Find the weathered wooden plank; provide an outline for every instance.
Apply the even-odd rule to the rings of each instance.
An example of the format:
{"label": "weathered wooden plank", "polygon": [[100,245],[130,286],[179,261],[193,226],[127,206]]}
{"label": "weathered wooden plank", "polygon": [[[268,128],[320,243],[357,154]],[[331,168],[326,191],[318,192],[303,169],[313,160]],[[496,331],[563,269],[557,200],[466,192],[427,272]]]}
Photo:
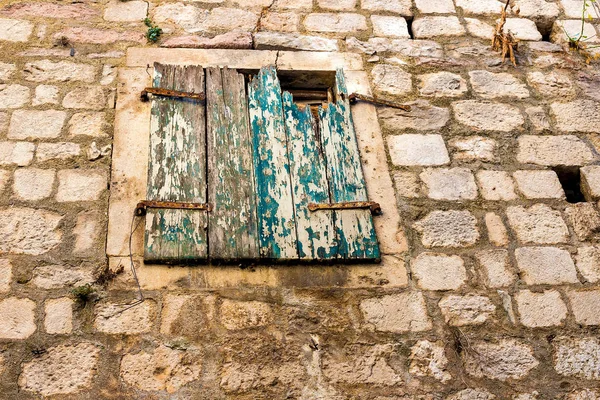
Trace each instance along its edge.
{"label": "weathered wooden plank", "polygon": [[209,218],[209,255],[211,259],[229,260],[258,258],[258,241],[253,160],[244,77],[235,70],[224,68],[208,68],[206,72],[208,161],[209,203],[213,206]]}
{"label": "weathered wooden plank", "polygon": [[290,163],[290,172],[293,192],[298,248],[298,254],[301,259],[331,259],[337,254],[335,228],[332,211],[324,211],[312,212],[308,210],[308,203],[329,203],[330,199],[324,158],[320,139],[314,126],[315,122],[309,107],[294,104],[292,95],[287,92],[283,92],[283,105],[288,143],[288,151]]}
{"label": "weathered wooden plank", "polygon": [[[331,201],[335,202],[364,201],[368,200],[360,159],[343,72],[339,69],[336,74],[335,102],[320,110],[323,145],[326,159]],[[370,211],[366,210],[340,210],[334,212],[338,247],[337,258],[352,259],[377,259],[381,256]]]}
{"label": "weathered wooden plank", "polygon": [[257,187],[257,204],[260,257],[268,259],[293,259],[298,258],[296,238],[296,233],[286,140],[285,125],[283,115],[280,84],[274,67],[264,67],[251,81],[248,88],[249,108],[253,145],[254,164]]}
{"label": "weathered wooden plank", "polygon": [[[206,163],[205,106],[197,100],[156,96],[152,98],[150,141],[150,150],[147,193],[148,200],[206,203]],[[169,209],[149,209],[146,216],[145,245],[144,258],[149,261],[160,262],[190,261],[207,258],[206,211]],[[155,64],[153,86],[175,90],[199,93],[204,93],[204,74],[202,68],[197,66],[176,66]]]}

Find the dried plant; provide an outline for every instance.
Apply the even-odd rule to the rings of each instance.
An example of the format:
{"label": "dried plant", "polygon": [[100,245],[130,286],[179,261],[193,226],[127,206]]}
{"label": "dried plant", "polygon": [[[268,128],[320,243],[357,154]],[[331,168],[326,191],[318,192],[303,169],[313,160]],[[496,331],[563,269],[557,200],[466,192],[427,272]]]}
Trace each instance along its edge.
{"label": "dried plant", "polygon": [[501,16],[500,20],[497,24],[492,40],[492,49],[496,51],[501,51],[503,63],[508,56],[513,65],[516,66],[516,62],[515,53],[518,48],[518,40],[514,38],[514,37],[510,31],[504,32],[504,27],[506,22],[507,12],[509,6],[510,0],[507,0],[505,5],[501,12]]}

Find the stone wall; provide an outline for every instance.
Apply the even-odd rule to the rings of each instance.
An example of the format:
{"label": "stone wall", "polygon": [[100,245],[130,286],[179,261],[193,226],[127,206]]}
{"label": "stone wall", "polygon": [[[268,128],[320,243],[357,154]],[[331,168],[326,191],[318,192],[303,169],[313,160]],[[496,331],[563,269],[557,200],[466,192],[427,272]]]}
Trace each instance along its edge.
{"label": "stone wall", "polygon": [[[503,3],[493,0],[349,0],[64,1],[3,1],[0,7],[0,397],[4,399],[56,398],[173,399],[545,399],[590,400],[600,398],[600,244],[600,216],[596,203],[600,197],[600,71],[577,52],[566,51],[565,30],[573,36],[581,30],[581,0],[513,0],[506,27],[520,40],[516,68],[490,49],[490,38]],[[127,49],[134,46],[326,51],[359,53],[368,69],[374,94],[414,106],[410,113],[383,107],[378,109],[396,196],[388,196],[384,209],[396,206],[401,217],[396,249],[387,252],[384,266],[264,267],[191,269],[142,267],[145,302],[125,310],[137,293],[124,263],[109,266],[105,251],[109,192],[122,189],[110,177],[114,108],[119,89],[115,75],[124,68]],[[560,179],[580,183],[587,202],[568,203]],[[148,17],[164,31],[158,44],[146,44],[144,18]],[[593,14],[583,27],[589,43],[596,43],[597,18]]]}

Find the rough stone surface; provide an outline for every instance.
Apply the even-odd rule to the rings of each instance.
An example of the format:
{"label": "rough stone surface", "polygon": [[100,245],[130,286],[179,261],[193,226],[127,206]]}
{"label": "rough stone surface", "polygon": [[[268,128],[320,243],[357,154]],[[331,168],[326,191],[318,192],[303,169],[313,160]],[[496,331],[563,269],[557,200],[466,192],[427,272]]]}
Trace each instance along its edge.
{"label": "rough stone surface", "polygon": [[17,198],[24,200],[37,201],[49,197],[52,191],[56,171],[49,169],[26,168],[28,169],[20,169],[15,171],[14,175],[13,190]]}
{"label": "rough stone surface", "polygon": [[18,166],[25,166],[29,165],[33,158],[35,148],[35,144],[28,142],[14,142],[4,141],[0,143],[0,165],[9,165],[14,164]]}
{"label": "rough stone surface", "polygon": [[567,132],[597,132],[597,128],[600,123],[600,103],[590,100],[585,100],[581,99],[566,103],[555,103],[551,104],[551,110],[556,119],[557,127],[560,131]]}
{"label": "rough stone surface", "polygon": [[12,266],[10,260],[6,259],[0,259],[0,293],[7,292],[10,290],[11,283],[12,279]]}
{"label": "rough stone surface", "polygon": [[588,326],[593,325],[600,325],[600,315],[598,312],[600,305],[600,290],[596,289],[594,290],[589,290],[571,291],[567,292],[575,320],[579,324]]}
{"label": "rough stone surface", "polygon": [[377,36],[384,36],[396,38],[400,38],[409,39],[410,35],[408,31],[408,26],[405,18],[401,17],[373,15],[371,19],[374,34]]}
{"label": "rough stone surface", "polygon": [[76,223],[72,233],[75,235],[74,253],[84,253],[91,248],[98,238],[99,225],[97,213],[93,211],[79,213]]}
{"label": "rough stone surface", "polygon": [[285,49],[309,51],[338,51],[338,46],[337,41],[333,39],[329,39],[321,37],[313,36],[289,34],[274,32],[259,32],[254,35],[254,43],[257,49],[262,49],[266,50],[273,49]]}
{"label": "rough stone surface", "polygon": [[106,6],[104,14],[104,19],[108,21],[126,22],[143,20],[147,15],[148,7],[148,3],[144,1],[139,1],[137,0],[124,2],[117,0],[113,0]]}
{"label": "rough stone surface", "polygon": [[485,15],[496,14],[500,14],[501,10],[504,5],[502,2],[495,0],[456,0],[456,6],[462,8],[465,14],[481,14]]}
{"label": "rough stone surface", "polygon": [[493,161],[496,159],[495,152],[497,147],[496,140],[479,136],[470,136],[468,137],[460,137],[450,140],[449,145],[450,147],[454,148],[453,157],[454,160],[458,160],[473,161],[477,160],[484,161]]}
{"label": "rough stone surface", "polygon": [[470,246],[476,243],[479,238],[479,232],[477,226],[477,221],[473,215],[468,211],[451,210],[447,211],[436,210],[431,212],[425,217],[414,224],[414,228],[421,234],[421,238],[424,246],[429,248],[434,247],[463,247]]}
{"label": "rough stone surface", "polygon": [[455,290],[459,288],[466,282],[467,278],[464,262],[461,257],[454,255],[449,255],[438,253],[422,253],[412,261],[412,268],[413,274],[417,281],[419,287],[426,290]]}
{"label": "rough stone surface", "polygon": [[521,379],[528,375],[530,371],[539,365],[539,361],[534,357],[531,347],[527,345],[512,339],[502,339],[497,344],[486,342],[477,342],[472,344],[472,351],[464,353],[465,368],[469,374],[479,378],[485,377],[489,379],[496,379],[501,381],[505,381],[511,379]]}
{"label": "rough stone surface", "polygon": [[2,10],[2,14],[14,17],[39,17],[61,19],[68,19],[77,18],[80,20],[88,20],[97,15],[97,11],[84,4],[59,4],[49,3],[27,2],[19,2],[6,7]]}
{"label": "rough stone surface", "polygon": [[362,9],[372,11],[387,11],[400,14],[404,16],[412,16],[411,7],[411,0],[362,0],[361,5]]}
{"label": "rough stone surface", "polygon": [[437,200],[474,200],[477,196],[477,188],[473,174],[468,168],[441,168],[439,169],[426,169],[420,174],[420,178],[425,185],[425,191],[430,198]]}
{"label": "rough stone surface", "polygon": [[522,163],[527,163],[548,166],[564,165],[568,166],[588,164],[596,158],[587,144],[577,137],[571,135],[549,136],[542,136],[524,135],[519,137],[518,144],[517,160]]}
{"label": "rough stone surface", "polygon": [[594,283],[600,281],[600,247],[592,246],[579,247],[576,258],[577,269],[587,282]]}
{"label": "rough stone surface", "polygon": [[89,86],[75,89],[67,93],[64,98],[62,104],[64,108],[84,109],[101,110],[105,108],[107,100],[106,98],[104,89],[100,86]]}
{"label": "rough stone surface", "polygon": [[528,171],[517,171],[512,174],[520,191],[527,199],[563,199],[565,196],[563,189],[556,173],[556,172],[549,170],[532,170]]}
{"label": "rough stone surface", "polygon": [[581,177],[581,189],[584,195],[588,201],[592,201],[600,199],[600,166],[586,166],[580,169]]}
{"label": "rough stone surface", "polygon": [[153,10],[153,21],[158,24],[171,23],[177,24],[186,31],[191,33],[202,31],[202,23],[206,21],[209,12],[193,5],[177,2],[175,3],[168,3],[160,5]]}
{"label": "rough stone surface", "polygon": [[431,97],[460,97],[468,91],[466,80],[460,76],[461,75],[443,71],[445,72],[439,72],[421,75],[419,77],[419,89],[422,96]]}
{"label": "rough stone surface", "polygon": [[0,253],[4,253],[38,255],[45,253],[54,248],[60,243],[62,236],[62,232],[57,228],[63,216],[53,212],[28,208],[18,207],[11,207],[11,208],[0,210]]}
{"label": "rough stone surface", "polygon": [[262,28],[268,31],[295,32],[297,32],[300,19],[300,14],[290,12],[280,13],[271,12],[264,16],[261,22],[261,28]]}
{"label": "rough stone surface", "polygon": [[225,299],[220,307],[221,319],[221,323],[229,330],[235,330],[260,327],[269,324],[272,319],[272,311],[270,306],[266,303],[255,301],[245,302]]}
{"label": "rough stone surface", "polygon": [[76,143],[66,142],[60,142],[56,143],[41,143],[39,144],[35,153],[36,155],[36,160],[42,162],[50,160],[64,160],[73,158],[79,156],[81,153],[81,149],[80,145]]}
{"label": "rough stone surface", "polygon": [[372,79],[376,90],[380,92],[392,95],[402,95],[412,91],[412,84],[411,75],[403,70],[401,67],[385,64],[377,64],[373,69],[371,73]]}
{"label": "rough stone surface", "polygon": [[580,37],[586,39],[586,43],[597,43],[599,40],[596,35],[596,31],[593,25],[589,21],[585,21],[582,35],[581,28],[581,14],[579,14],[575,20],[558,20],[554,22],[550,36],[551,42],[561,43],[565,43],[569,42],[570,38],[576,40]]}
{"label": "rough stone surface", "polygon": [[503,28],[503,32],[509,32],[513,35],[515,39],[525,41],[537,41],[542,40],[542,35],[539,31],[534,21],[528,19],[522,18],[507,18],[505,24]]}
{"label": "rough stone surface", "polygon": [[73,307],[74,303],[72,299],[65,297],[61,298],[45,300],[45,313],[44,326],[47,333],[52,334],[66,334],[71,333],[73,326]]}
{"label": "rough stone surface", "polygon": [[[345,383],[354,385],[361,384],[369,384],[379,386],[392,386],[402,382],[402,378],[390,366],[387,361],[394,346],[387,344],[371,346],[365,350],[356,348],[352,355],[352,359],[347,361],[336,357],[329,357],[325,358],[323,367],[326,377],[333,383]],[[361,353],[356,354],[357,350]]]}
{"label": "rough stone surface", "polygon": [[416,198],[420,196],[420,186],[418,177],[415,173],[409,172],[396,172],[394,175],[394,180],[396,187],[396,192],[400,197]]}
{"label": "rough stone surface", "polygon": [[555,326],[562,324],[567,316],[567,308],[562,300],[559,292],[555,290],[549,290],[538,293],[532,292],[528,290],[521,290],[516,294],[515,298],[521,322],[524,326],[532,328]]}
{"label": "rough stone surface", "polygon": [[569,237],[569,233],[566,225],[559,212],[543,204],[536,204],[528,208],[518,206],[512,206],[507,208],[507,215],[510,225],[516,233],[519,240],[523,243],[529,243],[550,244],[567,242]]}
{"label": "rough stone surface", "polygon": [[447,397],[446,400],[492,400],[497,398],[494,395],[485,390],[479,389],[464,389]]}
{"label": "rough stone surface", "polygon": [[23,365],[23,369],[18,381],[21,389],[38,393],[44,396],[77,393],[89,388],[97,372],[100,349],[97,345],[86,342],[73,345],[65,344],[50,348],[45,354]]}
{"label": "rough stone surface", "polygon": [[0,318],[3,322],[0,325],[0,338],[5,339],[25,339],[32,335],[36,330],[35,317],[35,311],[36,306],[35,302],[29,299],[25,298],[10,297],[0,301]]}
{"label": "rough stone surface", "polygon": [[478,19],[472,18],[465,18],[467,30],[471,35],[479,38],[486,39],[492,39],[494,32],[494,27],[489,24],[482,21]]}
{"label": "rough stone surface", "polygon": [[148,332],[152,329],[155,313],[155,305],[153,301],[146,299],[143,303],[133,308],[126,309],[127,303],[104,303],[97,306],[94,327],[100,332],[111,334],[139,334]]}
{"label": "rough stone surface", "polygon": [[64,61],[54,62],[47,59],[38,61],[26,63],[23,72],[23,77],[27,80],[35,82],[43,82],[47,81],[58,82],[82,81],[87,83],[91,83],[95,80],[97,69],[94,65]]}
{"label": "rough stone surface", "polygon": [[490,288],[498,288],[510,286],[515,282],[516,278],[515,274],[509,267],[509,256],[507,250],[487,250],[476,253],[476,257],[482,270],[485,285]]}
{"label": "rough stone surface", "polygon": [[477,174],[477,179],[482,196],[485,200],[495,200],[508,201],[516,199],[517,197],[515,193],[513,181],[508,173],[505,171],[480,170]]}
{"label": "rough stone surface", "polygon": [[417,101],[404,103],[411,106],[410,115],[401,110],[390,108],[383,108],[378,111],[379,117],[384,128],[390,131],[403,134],[406,129],[413,129],[421,131],[437,130],[445,126],[449,120],[450,114],[448,109],[434,106],[423,100],[417,100]]}
{"label": "rough stone surface", "polygon": [[579,240],[584,241],[589,240],[597,236],[600,231],[600,214],[593,204],[582,202],[583,203],[571,204],[565,209],[565,213]]}
{"label": "rough stone surface", "polygon": [[485,323],[492,315],[495,312],[496,308],[488,298],[484,296],[472,295],[461,296],[457,295],[447,295],[441,299],[438,305],[441,310],[447,324],[454,326],[477,325]]}
{"label": "rough stone surface", "polygon": [[58,172],[59,185],[56,196],[56,200],[60,202],[89,201],[97,200],[102,193],[106,190],[107,180],[105,173],[99,170],[62,170]]}
{"label": "rough stone surface", "polygon": [[47,265],[36,267],[33,273],[33,277],[32,282],[36,287],[44,289],[56,289],[66,287],[77,287],[92,283],[94,279],[92,271],[79,268],[75,268],[67,266],[57,265]]}
{"label": "rough stone surface", "polygon": [[[170,38],[161,43],[161,47],[177,48],[230,49],[247,49],[252,48],[253,42],[252,35],[248,32],[240,32],[234,31],[216,35],[211,38],[193,35],[178,36]],[[264,46],[272,42],[273,47],[278,46],[276,38],[280,36],[274,32],[257,32],[255,35],[255,45],[257,49],[268,49]],[[283,49],[285,42],[281,42],[279,49]],[[334,51],[338,48],[333,48],[328,51]],[[293,41],[290,37],[289,42]]]}
{"label": "rough stone surface", "polygon": [[16,68],[15,64],[9,63],[0,62],[0,81],[8,80],[14,73],[16,70]]}
{"label": "rough stone surface", "polygon": [[562,375],[575,377],[583,379],[600,379],[600,343],[597,338],[577,338],[573,339],[565,337],[559,337],[554,340],[553,344],[555,351],[554,355],[555,367],[556,372]]}
{"label": "rough stone surface", "polygon": [[409,372],[413,375],[423,377],[430,376],[444,383],[448,381],[452,378],[451,374],[447,371],[448,359],[446,358],[444,345],[440,342],[432,342],[425,340],[421,340],[414,345],[411,349]]}
{"label": "rough stone surface", "polygon": [[164,390],[168,393],[174,393],[180,388],[188,383],[196,380],[200,377],[201,367],[201,361],[199,355],[195,351],[173,349],[162,345],[149,352],[142,351],[134,354],[126,354],[121,361],[121,378],[129,385],[145,391],[160,391]]}
{"label": "rough stone surface", "polygon": [[575,93],[572,81],[566,73],[554,71],[548,71],[545,73],[538,71],[534,71],[527,74],[527,79],[530,85],[536,89],[540,95],[545,96],[567,98],[571,96]]}
{"label": "rough stone surface", "polygon": [[13,19],[0,18],[0,41],[19,42],[26,42],[29,38],[33,30],[34,25],[28,21]]}
{"label": "rough stone surface", "polygon": [[456,119],[461,123],[475,130],[482,130],[508,132],[516,130],[520,128],[524,122],[524,118],[518,109],[511,105],[499,103],[482,102],[475,100],[466,100],[453,103],[453,107]]}
{"label": "rough stone surface", "polygon": [[16,110],[12,115],[9,130],[8,137],[12,139],[44,139],[55,138],[60,136],[66,117],[65,111],[53,110],[40,111],[30,110]]}
{"label": "rough stone surface", "polygon": [[377,331],[402,333],[405,332],[416,332],[430,330],[432,326],[423,296],[420,292],[412,291],[366,299],[360,302],[360,308],[367,323],[372,324]]}
{"label": "rough stone surface", "polygon": [[438,37],[450,37],[463,35],[465,31],[458,18],[454,16],[438,16],[434,17],[424,17],[416,18],[413,22],[412,27],[414,38],[419,39],[428,39]]}
{"label": "rough stone surface", "polygon": [[515,249],[515,255],[517,266],[521,272],[521,277],[528,285],[549,284],[578,283],[575,267],[568,251],[552,247],[524,247]]}
{"label": "rough stone surface", "polygon": [[57,86],[49,85],[38,85],[35,90],[35,95],[32,101],[32,105],[36,106],[44,104],[58,104],[59,102],[58,97],[59,99],[59,89]]}
{"label": "rough stone surface", "polygon": [[367,22],[365,17],[359,14],[347,13],[332,14],[322,13],[314,13],[307,16],[304,21],[304,26],[308,31],[319,32],[348,33],[347,32],[363,31],[367,30]]}
{"label": "rough stone surface", "polygon": [[529,97],[529,92],[525,84],[521,82],[514,76],[508,73],[493,73],[482,70],[469,72],[470,81],[474,91],[481,97],[487,99],[491,99],[501,97],[510,97],[522,99]]}
{"label": "rough stone surface", "polygon": [[425,0],[415,0],[416,7],[421,13],[426,14],[432,13],[441,14],[448,14],[455,13],[454,5],[452,0],[439,0],[435,1]]}
{"label": "rough stone surface", "polygon": [[105,112],[82,112],[80,113],[75,113],[70,119],[68,124],[69,136],[77,136],[82,135],[86,136],[99,137],[106,136],[105,130],[106,132]]}
{"label": "rough stone surface", "polygon": [[10,85],[0,84],[0,109],[9,109],[18,108],[24,106],[29,101],[30,97],[30,90],[28,87],[16,84]]}
{"label": "rough stone surface", "polygon": [[541,131],[548,130],[551,128],[550,124],[549,119],[546,112],[543,107],[539,106],[535,106],[533,107],[529,107],[525,109],[525,111],[531,123],[533,128],[537,131]]}
{"label": "rough stone surface", "polygon": [[105,44],[112,44],[116,42],[121,42],[144,43],[146,40],[144,33],[137,31],[122,31],[118,30],[102,29],[83,27],[69,27],[55,34],[54,38],[59,40],[64,37],[71,43]]}
{"label": "rough stone surface", "polygon": [[446,164],[450,162],[449,156],[442,135],[405,134],[403,135],[388,136],[388,143],[392,163],[399,166],[410,166],[414,165],[429,166]]}

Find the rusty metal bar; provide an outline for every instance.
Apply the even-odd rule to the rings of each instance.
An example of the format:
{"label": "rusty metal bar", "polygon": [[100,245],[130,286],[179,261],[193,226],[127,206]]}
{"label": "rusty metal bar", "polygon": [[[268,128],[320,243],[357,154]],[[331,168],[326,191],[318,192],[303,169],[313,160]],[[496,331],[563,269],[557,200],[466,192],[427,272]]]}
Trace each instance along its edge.
{"label": "rusty metal bar", "polygon": [[381,215],[382,211],[379,203],[375,202],[342,202],[338,203],[308,203],[308,209],[312,212],[320,210],[332,210],[355,209],[367,209],[367,208],[371,210],[372,215]]}
{"label": "rusty metal bar", "polygon": [[175,209],[183,209],[202,210],[210,212],[213,209],[209,203],[198,203],[180,202],[158,201],[142,200],[136,205],[135,212],[136,216],[142,216],[146,214],[147,208]]}
{"label": "rusty metal bar", "polygon": [[314,100],[318,100],[327,101],[328,97],[327,90],[305,90],[291,89],[287,90],[283,89],[293,95],[294,100],[301,99]]}
{"label": "rusty metal bar", "polygon": [[167,89],[147,87],[141,92],[140,97],[140,101],[147,102],[149,99],[149,93],[158,96],[169,97],[184,98],[188,98],[201,101],[205,101],[205,94],[201,93],[185,92]]}
{"label": "rusty metal bar", "polygon": [[372,103],[373,104],[385,106],[400,109],[406,111],[411,111],[411,106],[385,100],[370,96],[360,94],[356,93],[351,93],[348,97],[350,104],[355,104],[359,100]]}

